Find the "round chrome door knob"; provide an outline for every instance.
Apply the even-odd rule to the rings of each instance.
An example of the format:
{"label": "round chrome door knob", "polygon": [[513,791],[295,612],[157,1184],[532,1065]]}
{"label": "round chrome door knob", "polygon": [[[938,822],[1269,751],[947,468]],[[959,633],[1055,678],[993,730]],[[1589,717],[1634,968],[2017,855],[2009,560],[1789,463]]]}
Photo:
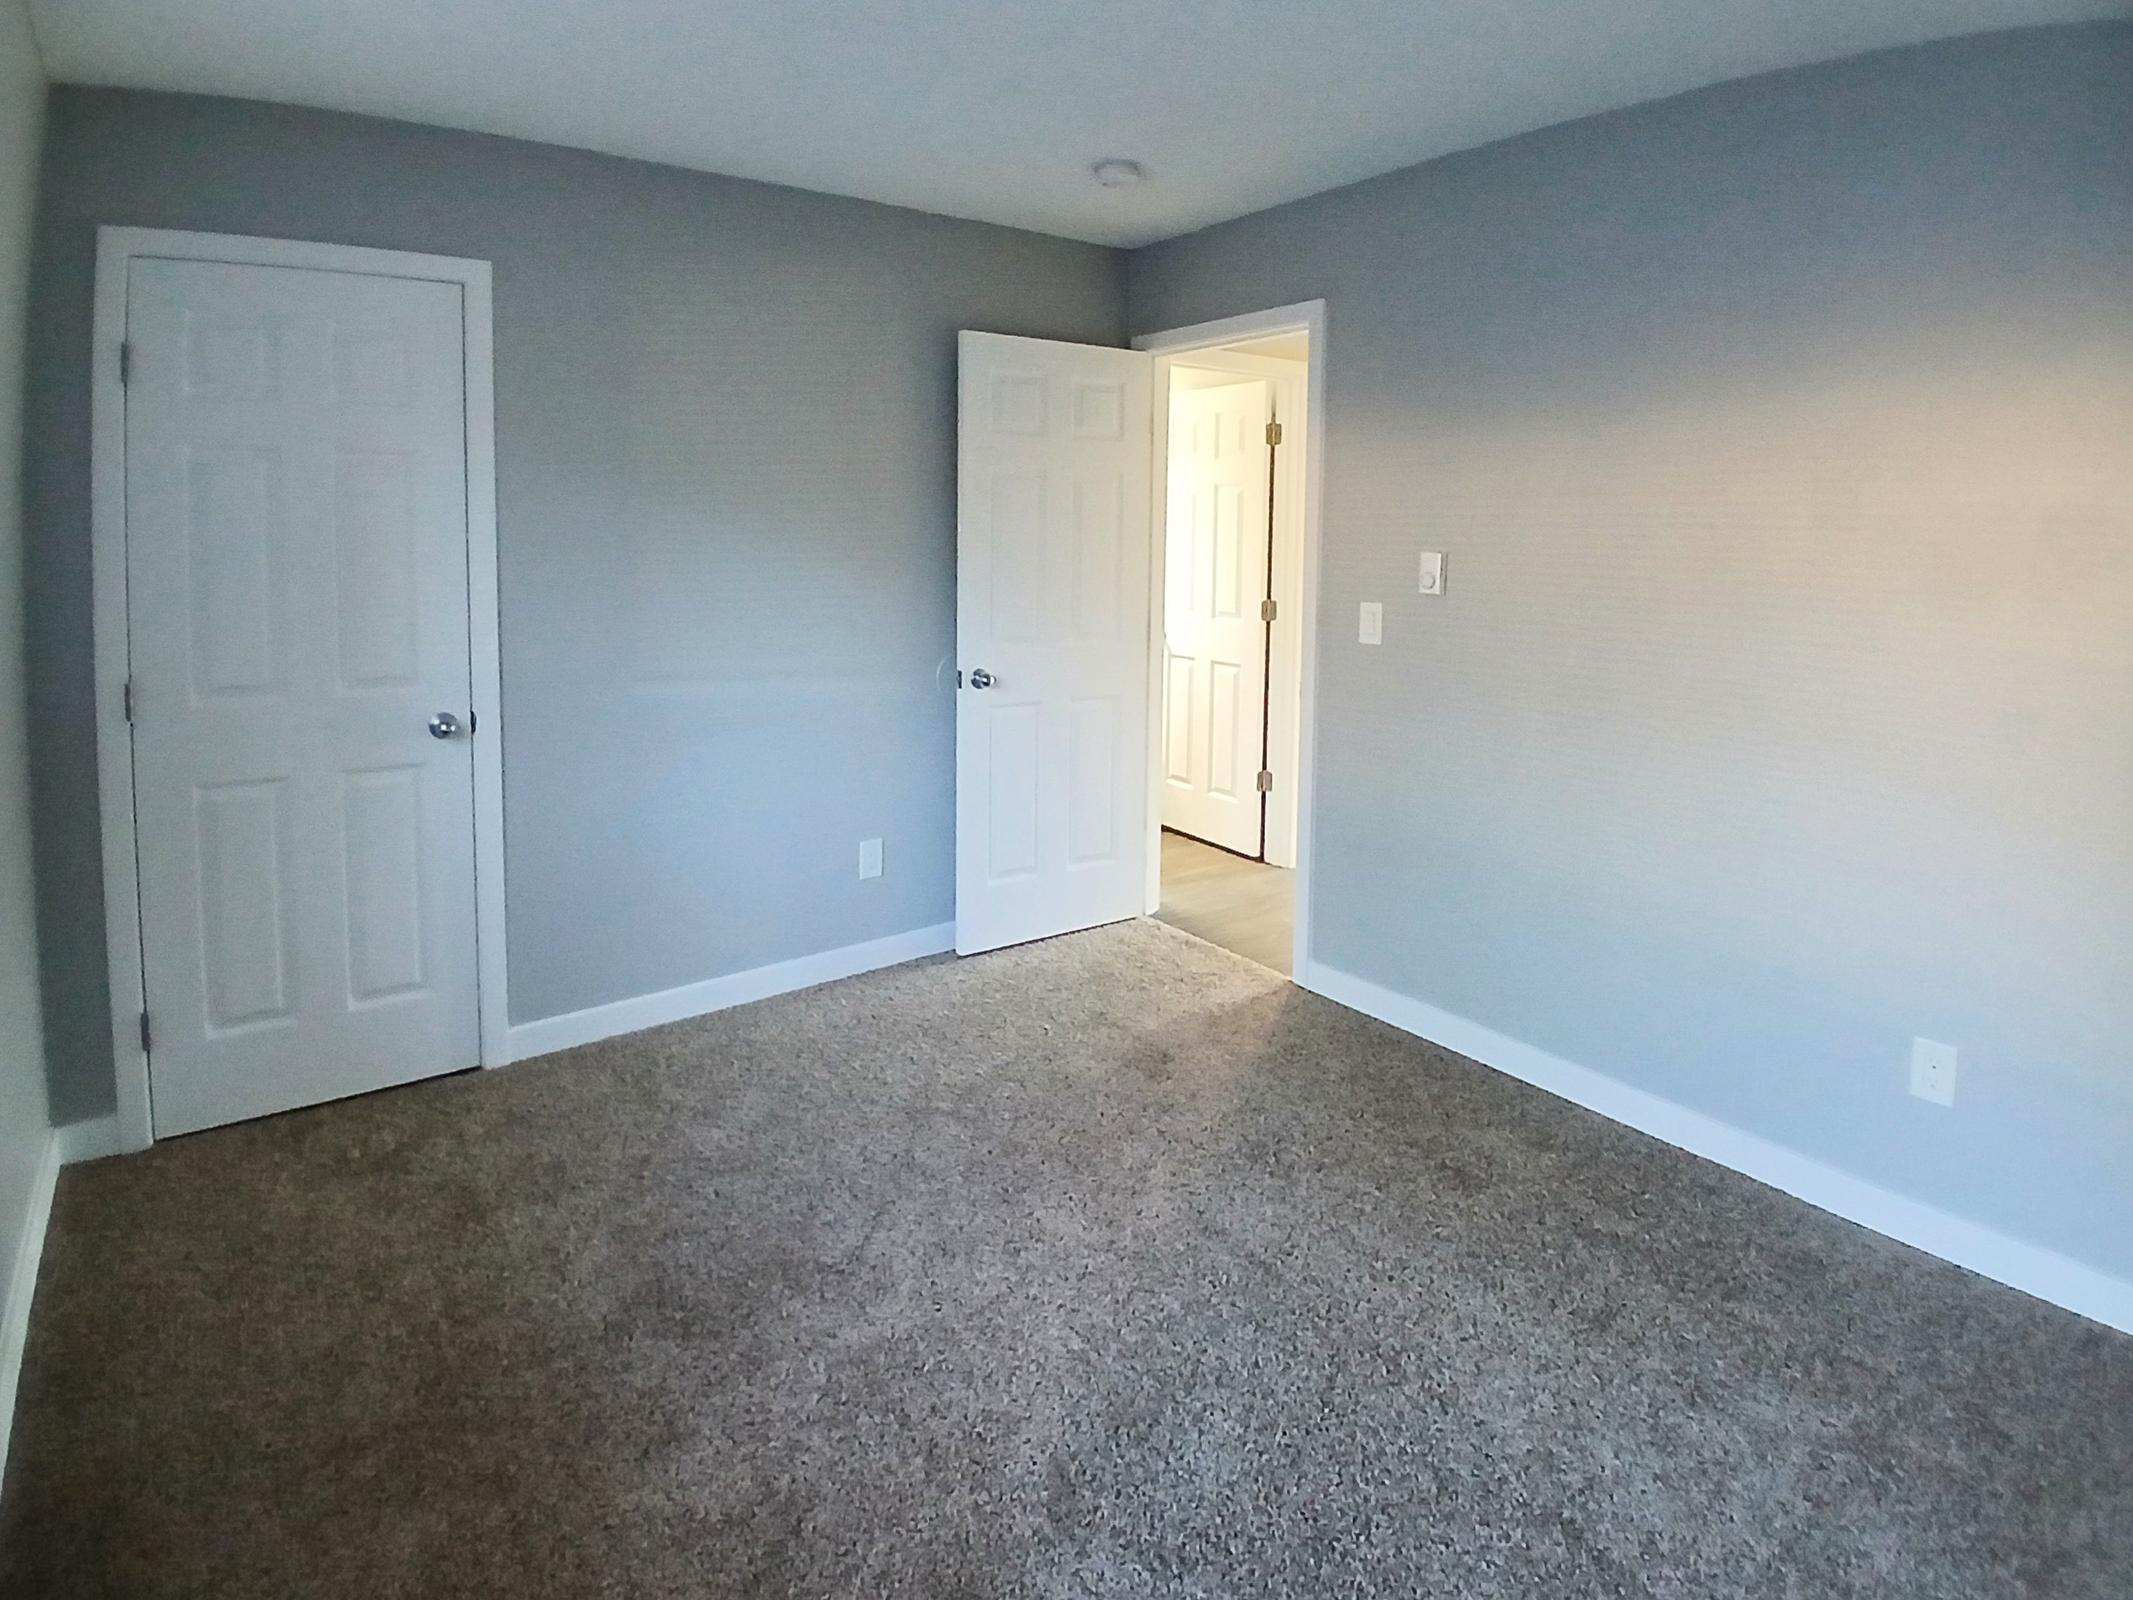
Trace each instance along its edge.
{"label": "round chrome door knob", "polygon": [[433,737],[442,740],[454,737],[462,731],[462,725],[456,716],[448,712],[438,712],[428,721],[428,730]]}
{"label": "round chrome door knob", "polygon": [[980,668],[974,670],[968,675],[971,688],[981,690],[991,687],[996,681],[994,675],[986,669]]}

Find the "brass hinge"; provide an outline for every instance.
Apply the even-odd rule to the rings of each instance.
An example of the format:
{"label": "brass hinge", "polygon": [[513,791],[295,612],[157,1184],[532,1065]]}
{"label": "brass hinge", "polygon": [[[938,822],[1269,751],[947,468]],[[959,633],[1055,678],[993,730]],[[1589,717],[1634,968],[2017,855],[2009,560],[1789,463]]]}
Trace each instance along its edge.
{"label": "brass hinge", "polygon": [[1276,619],[1278,609],[1276,601],[1272,598],[1262,599],[1260,610],[1260,617],[1263,622],[1270,623]]}
{"label": "brass hinge", "polygon": [[142,1051],[145,1055],[151,1051],[151,1033],[149,1013],[144,1010],[140,1015],[140,1042]]}
{"label": "brass hinge", "polygon": [[1282,424],[1277,420],[1267,422],[1265,432],[1265,442],[1270,447],[1278,446],[1282,443],[1283,433]]}
{"label": "brass hinge", "polygon": [[121,342],[119,349],[119,373],[122,386],[129,386],[132,366],[130,340]]}
{"label": "brass hinge", "polygon": [[1273,788],[1273,774],[1268,770],[1261,770],[1257,775],[1256,785],[1257,791],[1262,794],[1271,793]]}

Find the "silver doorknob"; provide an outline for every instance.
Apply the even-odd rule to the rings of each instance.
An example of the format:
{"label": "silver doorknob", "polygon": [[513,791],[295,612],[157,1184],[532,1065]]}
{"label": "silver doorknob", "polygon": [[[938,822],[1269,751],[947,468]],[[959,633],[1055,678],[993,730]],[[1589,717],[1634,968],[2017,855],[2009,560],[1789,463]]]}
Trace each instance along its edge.
{"label": "silver doorknob", "polygon": [[980,690],[991,687],[996,681],[994,675],[986,669],[979,668],[971,671],[969,675],[969,683],[972,688]]}
{"label": "silver doorknob", "polygon": [[456,716],[448,712],[438,712],[429,719],[428,730],[433,737],[442,740],[454,737],[462,731],[462,725]]}

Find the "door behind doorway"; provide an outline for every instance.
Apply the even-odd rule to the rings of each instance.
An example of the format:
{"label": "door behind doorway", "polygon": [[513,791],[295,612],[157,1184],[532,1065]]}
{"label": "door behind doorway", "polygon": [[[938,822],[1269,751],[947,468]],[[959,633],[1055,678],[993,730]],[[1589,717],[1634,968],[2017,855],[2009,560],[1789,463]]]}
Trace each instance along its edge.
{"label": "door behind doorway", "polygon": [[1264,855],[1265,772],[1270,590],[1270,384],[1262,378],[1234,378],[1198,388],[1179,383],[1174,371],[1170,407],[1164,598],[1163,826],[1253,858]]}

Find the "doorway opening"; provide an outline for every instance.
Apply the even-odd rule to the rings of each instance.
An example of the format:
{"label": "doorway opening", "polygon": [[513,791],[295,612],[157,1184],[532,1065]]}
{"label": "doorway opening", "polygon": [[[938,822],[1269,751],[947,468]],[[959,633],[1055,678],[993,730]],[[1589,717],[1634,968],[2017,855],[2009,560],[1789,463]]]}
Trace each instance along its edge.
{"label": "doorway opening", "polygon": [[[1196,876],[1213,913],[1194,929],[1309,983],[1315,578],[1324,481],[1315,417],[1324,413],[1324,302],[1314,301],[1138,338],[1130,351],[964,329],[958,340],[956,779],[956,952],[965,955],[1163,911],[1167,852],[1180,896]],[[1197,499],[1179,491],[1175,583],[1169,554],[1171,402],[1186,416],[1206,415],[1246,447],[1207,456]],[[1228,878],[1233,863],[1253,868],[1269,902],[1253,913],[1250,945]],[[1192,820],[1166,806],[1166,788],[1202,806]],[[1180,471],[1191,457],[1191,428],[1181,426]],[[1190,654],[1197,667],[1190,677],[1167,664]],[[1165,735],[1187,763],[1165,762]]]}
{"label": "doorway opening", "polygon": [[1292,977],[1300,966],[1299,869],[1303,848],[1307,586],[1312,524],[1313,337],[1317,306],[1179,331],[1139,343],[1154,352],[1158,512],[1151,612],[1153,642],[1151,910],[1161,919]]}

